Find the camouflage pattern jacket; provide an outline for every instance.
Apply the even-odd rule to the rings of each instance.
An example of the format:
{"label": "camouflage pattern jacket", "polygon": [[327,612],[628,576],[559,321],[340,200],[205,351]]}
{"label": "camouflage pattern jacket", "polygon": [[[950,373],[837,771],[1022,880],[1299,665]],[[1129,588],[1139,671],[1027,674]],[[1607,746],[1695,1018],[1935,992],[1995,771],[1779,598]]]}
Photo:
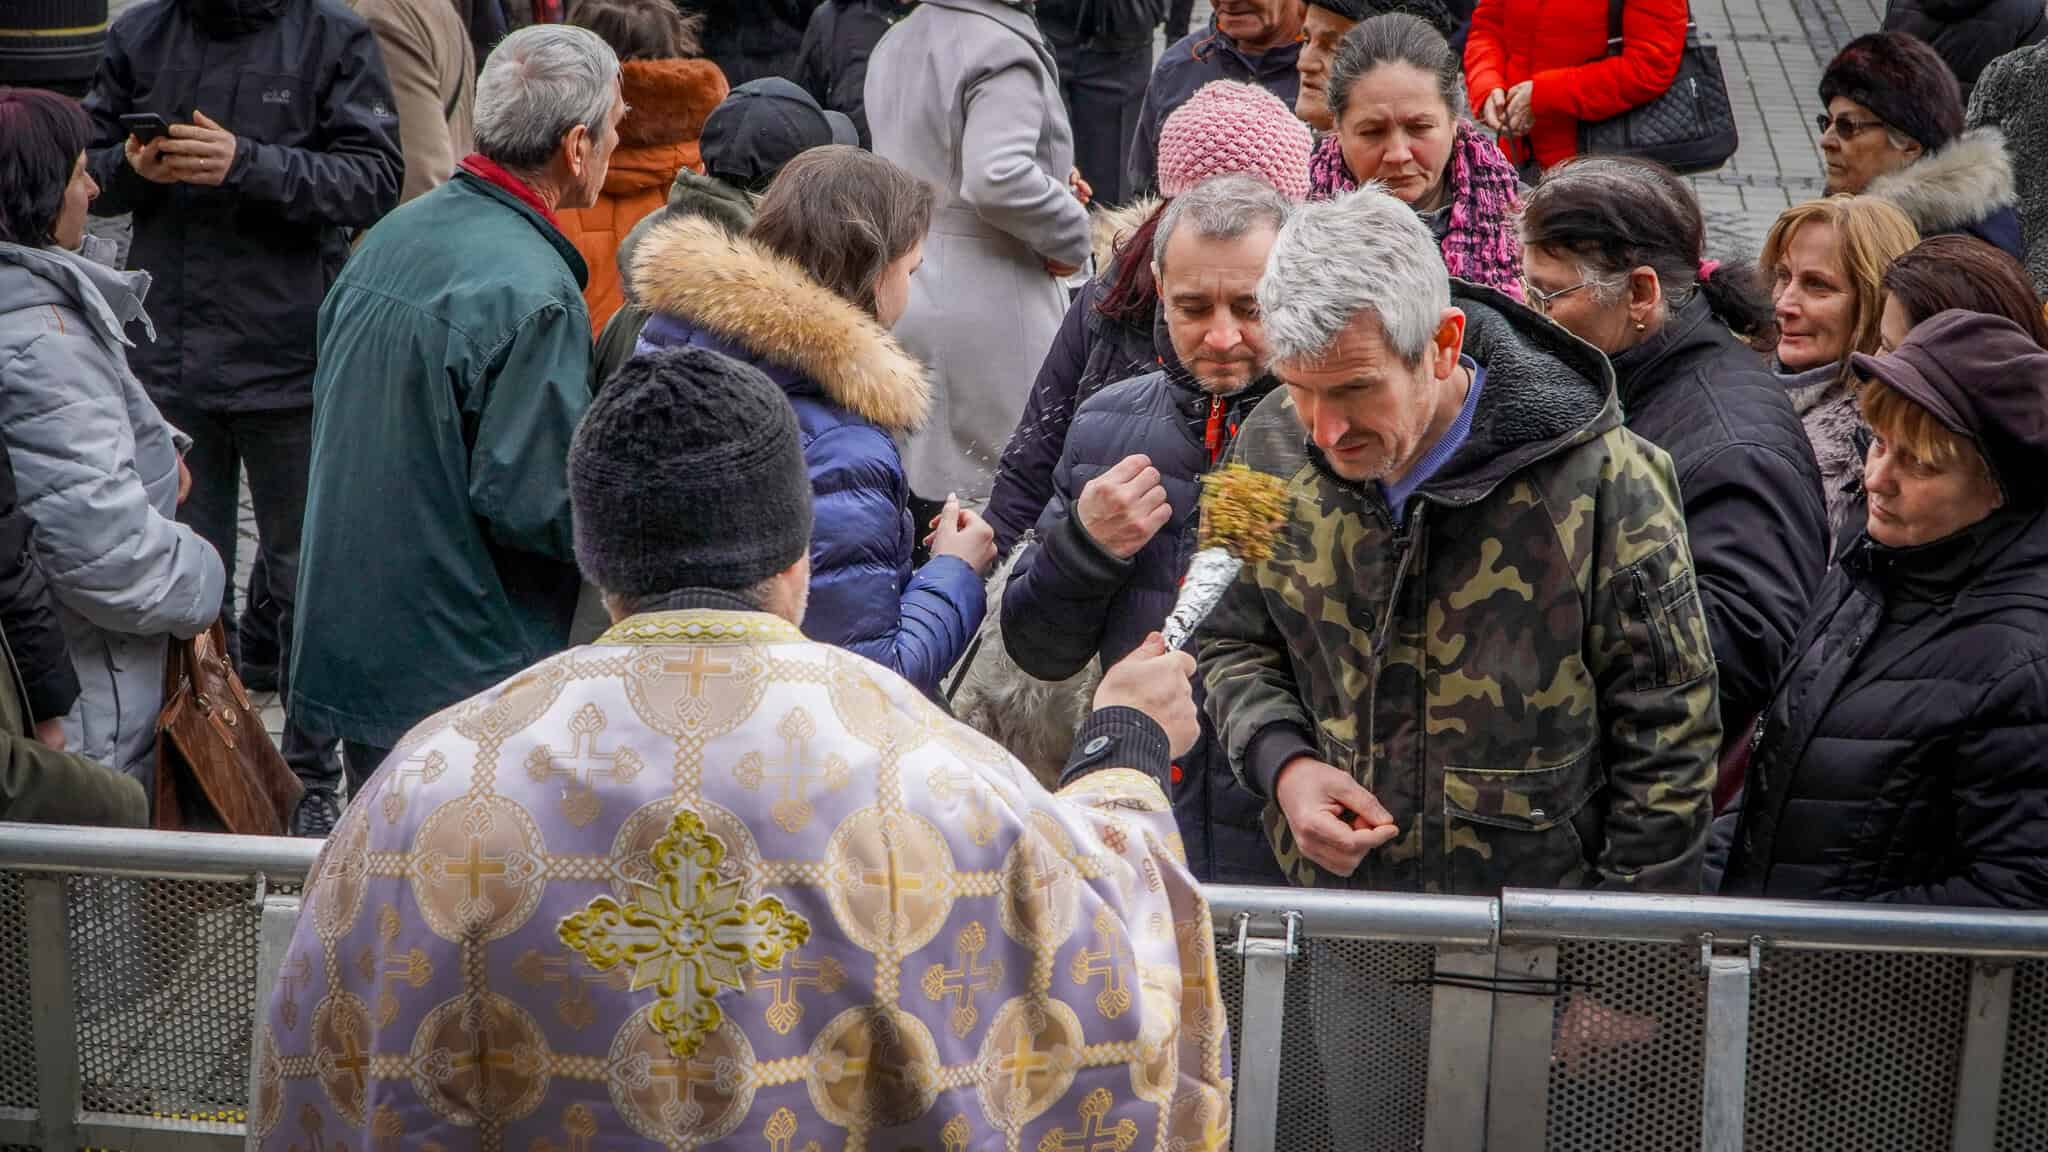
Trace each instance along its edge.
{"label": "camouflage pattern jacket", "polygon": [[1490,896],[1506,886],[1697,892],[1720,734],[1715,668],[1670,458],[1622,427],[1611,368],[1602,354],[1498,293],[1454,281],[1454,302],[1468,314],[1465,352],[1487,368],[1469,440],[1413,497],[1398,527],[1378,485],[1340,480],[1306,438],[1285,391],[1265,401],[1241,430],[1236,458],[1287,480],[1296,506],[1274,559],[1247,566],[1202,633],[1200,658],[1210,712],[1241,781],[1264,797],[1287,760],[1305,752],[1351,773],[1394,814],[1402,834],[1341,878],[1301,855],[1277,803],[1268,800],[1265,824],[1279,859],[1295,884]]}

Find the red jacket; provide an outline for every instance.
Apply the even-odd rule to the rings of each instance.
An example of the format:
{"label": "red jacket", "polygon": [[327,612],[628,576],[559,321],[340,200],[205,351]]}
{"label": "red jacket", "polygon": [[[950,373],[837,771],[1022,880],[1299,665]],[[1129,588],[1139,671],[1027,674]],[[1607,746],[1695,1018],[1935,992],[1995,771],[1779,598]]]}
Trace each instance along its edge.
{"label": "red jacket", "polygon": [[1687,0],[1626,0],[1622,18],[1623,52],[1607,59],[1609,0],[1479,0],[1470,28],[1464,60],[1469,98],[1475,110],[1483,106],[1490,93],[1532,79],[1533,128],[1528,138],[1503,139],[1503,150],[1518,165],[1533,157],[1545,169],[1577,154],[1577,123],[1611,117],[1662,95],[1675,79],[1683,50],[1688,14]]}

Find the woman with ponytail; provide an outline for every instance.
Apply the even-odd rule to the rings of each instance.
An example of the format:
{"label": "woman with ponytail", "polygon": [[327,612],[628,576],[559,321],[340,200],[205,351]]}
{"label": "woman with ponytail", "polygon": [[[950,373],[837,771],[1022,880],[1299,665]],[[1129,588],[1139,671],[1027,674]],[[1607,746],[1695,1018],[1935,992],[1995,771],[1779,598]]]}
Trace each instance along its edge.
{"label": "woman with ponytail", "polygon": [[1529,305],[1609,355],[1627,427],[1672,456],[1719,678],[1724,731],[1730,743],[1740,741],[1766,703],[1826,566],[1829,535],[1818,465],[1800,419],[1759,354],[1743,342],[1767,340],[1772,312],[1747,268],[1704,261],[1702,213],[1688,185],[1664,168],[1637,161],[1605,157],[1574,160],[1554,171],[1529,197],[1520,224]]}

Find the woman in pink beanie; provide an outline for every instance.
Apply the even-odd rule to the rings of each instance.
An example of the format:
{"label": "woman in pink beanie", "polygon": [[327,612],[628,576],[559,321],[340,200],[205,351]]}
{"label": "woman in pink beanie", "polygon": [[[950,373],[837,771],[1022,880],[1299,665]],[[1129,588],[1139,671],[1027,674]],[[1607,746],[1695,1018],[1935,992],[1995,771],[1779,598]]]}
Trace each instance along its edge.
{"label": "woman in pink beanie", "polygon": [[[1106,386],[1155,370],[1172,356],[1171,345],[1158,321],[1159,303],[1151,269],[1152,239],[1166,202],[1140,201],[1108,220],[1098,218],[1098,231],[1128,231],[1107,252],[1098,244],[1098,275],[1077,295],[1038,374],[1021,419],[1003,454],[985,517],[995,529],[999,548],[1006,551],[1037,521],[1053,491],[1053,476],[1074,411],[1083,399]],[[1262,180],[1297,204],[1308,197],[1312,133],[1283,101],[1258,85],[1216,80],[1202,88],[1167,119],[1160,136],[1157,177],[1162,195],[1169,199],[1212,177],[1242,173]]]}

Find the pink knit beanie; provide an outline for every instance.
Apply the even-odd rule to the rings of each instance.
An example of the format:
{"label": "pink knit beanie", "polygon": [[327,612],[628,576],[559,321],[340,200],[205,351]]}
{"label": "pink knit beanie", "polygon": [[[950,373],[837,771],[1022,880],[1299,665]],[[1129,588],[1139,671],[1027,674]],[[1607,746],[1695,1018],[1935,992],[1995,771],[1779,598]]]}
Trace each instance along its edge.
{"label": "pink knit beanie", "polygon": [[1157,151],[1158,186],[1162,195],[1170,199],[1212,177],[1231,174],[1249,175],[1264,180],[1292,202],[1304,201],[1310,189],[1309,162],[1313,146],[1311,131],[1278,97],[1260,86],[1228,81],[1215,81],[1206,85],[1165,120]]}

